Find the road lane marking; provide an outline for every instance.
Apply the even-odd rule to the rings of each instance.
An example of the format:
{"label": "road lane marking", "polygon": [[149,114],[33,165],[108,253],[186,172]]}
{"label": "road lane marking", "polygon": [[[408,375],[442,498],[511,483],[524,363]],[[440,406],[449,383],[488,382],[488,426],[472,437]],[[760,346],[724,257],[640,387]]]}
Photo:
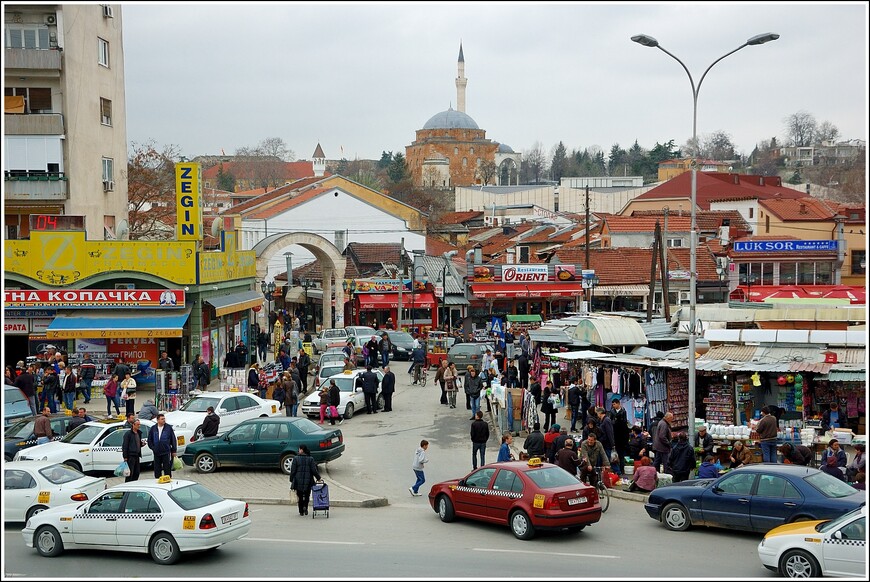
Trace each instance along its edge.
{"label": "road lane marking", "polygon": [[241,539],[244,541],[254,541],[267,542],[294,543],[317,544],[346,545],[367,545],[363,542],[328,541],[297,539],[259,538],[246,537]]}
{"label": "road lane marking", "polygon": [[523,550],[483,548],[472,548],[473,551],[503,553],[519,553],[539,555],[557,556],[576,557],[602,558],[611,559],[619,559],[620,556],[611,555],[591,554],[570,553],[564,552],[544,552]]}

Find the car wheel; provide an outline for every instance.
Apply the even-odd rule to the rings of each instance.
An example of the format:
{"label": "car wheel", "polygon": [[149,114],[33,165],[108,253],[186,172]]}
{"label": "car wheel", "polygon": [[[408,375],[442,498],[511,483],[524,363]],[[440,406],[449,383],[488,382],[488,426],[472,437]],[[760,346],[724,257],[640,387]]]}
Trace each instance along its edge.
{"label": "car wheel", "polygon": [[793,549],[785,552],[780,559],[779,566],[780,575],[784,577],[795,578],[815,578],[821,575],[820,569],[818,564],[814,557],[809,553],[800,549]]}
{"label": "car wheel", "polygon": [[60,555],[63,550],[63,543],[60,534],[54,527],[46,525],[39,528],[34,535],[34,544],[39,554],[45,557],[54,557]]}
{"label": "car wheel", "polygon": [[528,516],[523,510],[517,510],[510,516],[509,520],[511,529],[516,538],[523,540],[528,540],[534,537],[535,533],[535,529]]}
{"label": "car wheel", "polygon": [[438,497],[437,503],[438,513],[442,522],[448,523],[455,520],[455,511],[451,500],[445,495],[443,494]]}
{"label": "car wheel", "polygon": [[71,460],[69,460],[62,463],[80,472],[83,472],[81,464],[79,462]]}
{"label": "car wheel", "polygon": [[383,409],[385,405],[383,396],[379,394],[376,401],[377,405],[377,407],[379,410]]}
{"label": "car wheel", "polygon": [[354,411],[354,406],[352,403],[348,403],[345,408],[344,417],[346,419],[350,419],[353,417]]}
{"label": "car wheel", "polygon": [[217,467],[217,463],[215,457],[209,453],[201,453],[194,459],[194,466],[198,473],[213,473]]}
{"label": "car wheel", "polygon": [[192,439],[192,441],[198,441],[203,439],[203,433],[202,426],[198,426],[195,430]]}
{"label": "car wheel", "polygon": [[153,561],[162,565],[171,565],[178,561],[180,555],[180,551],[177,543],[171,535],[164,532],[162,532],[155,535],[151,540],[149,547],[149,552]]}
{"label": "car wheel", "polygon": [[31,516],[32,517],[49,508],[43,505],[37,505],[39,506],[34,506],[28,509],[26,513],[25,522],[30,520]]}
{"label": "car wheel", "polygon": [[286,475],[290,474],[293,461],[296,455],[291,453],[283,456],[281,460],[281,468],[282,472]]}
{"label": "car wheel", "polygon": [[662,514],[662,522],[666,528],[672,531],[684,531],[688,529],[691,524],[689,516],[685,507],[678,503],[670,503],[664,507]]}

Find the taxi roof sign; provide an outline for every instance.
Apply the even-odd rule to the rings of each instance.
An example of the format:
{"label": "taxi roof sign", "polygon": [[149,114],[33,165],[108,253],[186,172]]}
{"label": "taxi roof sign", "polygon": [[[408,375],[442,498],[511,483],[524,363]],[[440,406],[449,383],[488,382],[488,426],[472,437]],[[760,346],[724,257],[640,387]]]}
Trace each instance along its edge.
{"label": "taxi roof sign", "polygon": [[168,475],[163,475],[157,479],[157,483],[159,484],[163,484],[170,483],[172,478]]}
{"label": "taxi roof sign", "polygon": [[543,461],[538,457],[531,457],[528,461],[528,466],[531,467],[539,467],[543,465]]}

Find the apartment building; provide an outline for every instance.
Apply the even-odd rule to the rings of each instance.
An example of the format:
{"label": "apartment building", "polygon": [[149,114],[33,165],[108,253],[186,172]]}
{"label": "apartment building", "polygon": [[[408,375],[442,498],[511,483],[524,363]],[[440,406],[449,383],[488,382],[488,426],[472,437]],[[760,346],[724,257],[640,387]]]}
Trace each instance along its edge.
{"label": "apartment building", "polygon": [[[88,240],[122,238],[127,224],[127,142],[121,5],[112,4],[44,4],[40,5],[3,3],[4,38],[4,239],[29,239],[31,229],[86,230]],[[63,219],[50,218],[56,215],[65,215]]]}

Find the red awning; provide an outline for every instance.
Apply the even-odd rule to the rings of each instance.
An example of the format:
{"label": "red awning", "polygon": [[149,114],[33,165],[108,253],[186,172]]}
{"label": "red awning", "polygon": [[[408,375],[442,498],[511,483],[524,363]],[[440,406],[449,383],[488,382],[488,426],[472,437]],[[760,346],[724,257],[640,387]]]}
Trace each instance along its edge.
{"label": "red awning", "polygon": [[[380,309],[397,308],[398,302],[398,293],[382,293],[380,294],[357,294],[356,299],[358,300],[360,309]],[[403,292],[402,305],[404,309],[416,308],[423,309],[429,309],[437,307],[437,301],[431,291],[413,293],[407,292]]]}
{"label": "red awning", "polygon": [[583,293],[582,284],[578,281],[571,283],[539,283],[535,284],[513,283],[502,283],[472,284],[473,295],[478,298],[538,298],[561,297],[574,297]]}

